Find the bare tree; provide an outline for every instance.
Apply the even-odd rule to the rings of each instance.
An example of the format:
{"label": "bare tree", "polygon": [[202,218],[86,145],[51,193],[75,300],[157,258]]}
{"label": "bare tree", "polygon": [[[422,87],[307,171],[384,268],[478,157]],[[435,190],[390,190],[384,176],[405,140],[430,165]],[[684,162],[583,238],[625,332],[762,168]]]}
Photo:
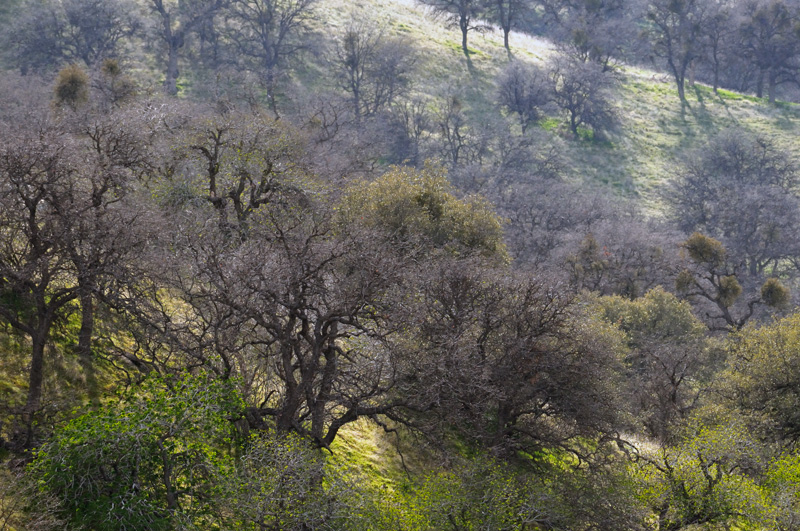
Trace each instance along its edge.
{"label": "bare tree", "polygon": [[510,57],[511,53],[509,42],[509,33],[514,29],[528,17],[530,16],[534,9],[534,3],[530,0],[491,0],[487,2],[486,10],[492,15],[492,21],[497,23],[503,31],[504,39],[504,46]]}
{"label": "bare tree", "polygon": [[754,1],[743,4],[744,19],[739,29],[745,53],[759,71],[756,89],[757,96],[762,97],[766,81],[767,94],[770,102],[775,102],[777,85],[788,82],[797,82],[800,69],[800,37],[797,33],[798,17],[797,8],[780,0]]}
{"label": "bare tree", "polygon": [[551,73],[554,84],[553,93],[554,99],[558,106],[567,113],[569,120],[569,128],[575,138],[579,138],[579,127],[588,125],[598,137],[613,126],[615,119],[615,113],[611,102],[610,91],[616,86],[615,79],[609,74],[603,72],[603,67],[595,63],[586,63],[561,59],[555,61],[551,69]]}
{"label": "bare tree", "polygon": [[440,133],[441,150],[444,158],[454,167],[471,163],[475,160],[478,142],[472,127],[468,123],[461,97],[452,93],[446,96],[434,118],[437,127]]}
{"label": "bare tree", "polygon": [[728,2],[710,2],[705,28],[707,45],[705,51],[704,60],[709,63],[712,71],[712,80],[713,90],[716,92],[720,84],[720,75],[726,63],[735,52],[737,33],[734,11],[732,5]]}
{"label": "bare tree", "polygon": [[132,212],[124,210],[120,202],[124,192],[122,177],[103,156],[94,158],[76,144],[75,139],[58,130],[46,129],[31,135],[18,135],[18,140],[5,146],[0,159],[0,180],[3,192],[0,268],[0,318],[31,339],[31,355],[27,400],[20,414],[26,431],[17,443],[25,448],[33,442],[34,418],[41,406],[48,344],[54,324],[74,312],[74,301],[79,303],[81,319],[77,348],[82,363],[90,361],[94,322],[94,301],[108,277],[126,254],[136,252],[136,244],[122,233],[129,232]]}
{"label": "bare tree", "polygon": [[424,157],[425,141],[431,131],[432,125],[432,116],[427,104],[424,100],[418,98],[409,100],[403,99],[394,104],[391,109],[390,123],[394,133],[393,151],[396,163],[407,163],[414,166],[419,166],[422,162]]}
{"label": "bare tree", "polygon": [[186,43],[188,35],[210,21],[225,8],[229,5],[229,0],[190,0],[178,2],[174,0],[148,0],[148,4],[152,13],[158,18],[160,26],[158,36],[163,42],[167,49],[167,53],[164,86],[165,92],[170,95],[177,95],[177,81],[180,73],[179,68],[179,60],[181,51]]}
{"label": "bare tree", "polygon": [[564,12],[556,19],[560,29],[560,46],[565,53],[582,62],[590,61],[601,65],[604,71],[611,69],[614,61],[622,58],[635,38],[635,3],[624,0],[584,1],[578,0],[566,2]]}
{"label": "bare tree", "polygon": [[701,0],[658,0],[650,5],[647,15],[647,20],[651,25],[649,35],[653,48],[654,53],[665,60],[670,72],[675,80],[681,102],[685,102],[685,82],[687,73],[694,62],[702,56],[703,48],[704,27],[707,15],[706,3]]}
{"label": "bare tree", "polygon": [[420,0],[421,3],[428,6],[436,13],[444,17],[448,25],[460,28],[462,39],[461,46],[466,57],[469,58],[468,39],[468,35],[469,31],[482,32],[488,28],[480,19],[483,7],[481,0]]}
{"label": "bare tree", "polygon": [[410,82],[409,75],[413,68],[415,61],[413,46],[406,40],[385,36],[384,31],[367,22],[354,22],[349,25],[341,39],[337,44],[335,60],[339,73],[339,83],[350,95],[357,120],[364,116],[374,115],[391,104],[408,89]]}
{"label": "bare tree", "polygon": [[140,31],[141,25],[135,5],[127,0],[65,0],[40,3],[28,2],[8,34],[9,41],[8,46],[15,52],[11,59],[24,71],[29,70],[49,69],[69,63],[82,63],[88,67],[95,67],[105,59],[117,57],[125,41]]}
{"label": "bare tree", "polygon": [[356,229],[343,234],[333,226],[328,212],[288,202],[266,205],[258,213],[260,230],[244,242],[232,244],[223,234],[201,234],[202,225],[182,243],[181,259],[195,272],[193,279],[179,273],[169,281],[184,307],[171,316],[173,337],[187,363],[202,364],[215,370],[221,377],[238,376],[245,382],[249,421],[254,428],[263,428],[265,419],[272,418],[279,430],[296,432],[310,437],[318,446],[329,447],[341,427],[362,417],[398,416],[403,408],[417,403],[416,397],[395,395],[392,391],[399,383],[403,374],[401,360],[412,353],[392,346],[391,336],[403,325],[391,316],[399,309],[395,287],[402,285],[404,262],[384,244],[384,239]]}
{"label": "bare tree", "polygon": [[708,327],[716,331],[735,331],[741,329],[756,313],[757,308],[762,305],[774,308],[780,308],[786,306],[790,298],[789,290],[775,277],[768,278],[759,286],[759,279],[742,274],[735,259],[730,259],[726,248],[717,240],[695,231],[683,244],[688,256],[686,267],[676,278],[676,287],[679,293],[697,305]]}
{"label": "bare tree", "polygon": [[227,34],[232,40],[238,52],[253,62],[252,68],[259,72],[265,86],[270,107],[277,117],[276,84],[280,76],[280,70],[292,56],[307,47],[306,37],[310,30],[309,23],[313,18],[313,10],[316,0],[232,0],[230,18]]}
{"label": "bare tree", "polygon": [[0,317],[12,327],[31,338],[31,354],[27,397],[21,416],[25,431],[20,434],[19,446],[27,447],[33,444],[34,417],[41,407],[47,343],[56,320],[70,313],[70,305],[78,296],[78,290],[72,278],[74,270],[62,244],[72,228],[53,212],[52,198],[60,190],[69,189],[76,170],[65,154],[62,140],[56,132],[46,130],[30,136],[17,135],[17,141],[5,145],[0,157],[1,216],[0,281]]}
{"label": "bare tree", "polygon": [[738,260],[741,272],[754,277],[772,273],[783,274],[785,267],[800,257],[800,237],[797,232],[799,199],[794,191],[800,181],[794,160],[767,139],[738,129],[716,135],[707,145],[690,153],[679,175],[666,191],[673,219],[685,233],[699,231],[722,242],[733,260]]}
{"label": "bare tree", "polygon": [[417,394],[430,396],[443,406],[444,424],[460,430],[468,440],[477,441],[499,453],[548,447],[562,447],[581,453],[574,444],[581,435],[607,433],[612,430],[615,405],[615,380],[621,375],[619,362],[614,359],[614,341],[602,340],[588,329],[576,329],[578,309],[569,297],[543,280],[523,274],[495,271],[470,260],[456,263],[445,261],[427,269],[420,292],[422,318],[414,327],[425,350],[433,354],[414,359],[419,377]]}
{"label": "bare tree", "polygon": [[541,118],[543,109],[551,100],[552,83],[546,72],[533,65],[524,63],[519,60],[514,60],[505,67],[498,77],[498,102],[509,111],[518,115],[520,126],[524,134],[527,128]]}

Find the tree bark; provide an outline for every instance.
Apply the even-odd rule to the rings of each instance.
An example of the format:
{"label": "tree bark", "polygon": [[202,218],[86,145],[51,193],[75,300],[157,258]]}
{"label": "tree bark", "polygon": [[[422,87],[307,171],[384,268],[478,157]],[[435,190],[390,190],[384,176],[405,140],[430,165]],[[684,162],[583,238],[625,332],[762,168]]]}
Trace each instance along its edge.
{"label": "tree bark", "polygon": [[24,433],[23,438],[20,442],[23,449],[31,448],[33,444],[33,436],[34,418],[41,406],[42,390],[43,385],[45,349],[48,335],[49,324],[42,323],[37,331],[31,336],[32,346],[31,362],[28,381],[28,390],[26,403],[22,411],[22,420]]}
{"label": "tree bark", "polygon": [[168,44],[168,60],[164,84],[165,92],[169,95],[177,95],[177,80],[179,75],[178,60],[178,53],[183,41],[182,35],[181,34],[170,36]]}

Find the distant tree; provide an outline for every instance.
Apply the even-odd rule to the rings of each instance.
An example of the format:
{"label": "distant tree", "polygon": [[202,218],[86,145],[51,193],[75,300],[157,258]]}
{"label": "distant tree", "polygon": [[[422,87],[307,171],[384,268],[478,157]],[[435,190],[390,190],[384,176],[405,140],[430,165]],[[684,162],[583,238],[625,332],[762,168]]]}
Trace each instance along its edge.
{"label": "distant tree", "polygon": [[517,114],[523,134],[529,126],[539,120],[542,116],[543,108],[551,100],[552,84],[546,72],[533,65],[527,64],[515,59],[503,69],[497,79],[498,89],[498,103],[512,113]]}
{"label": "distant tree", "polygon": [[667,189],[666,196],[674,220],[684,232],[700,231],[721,241],[738,272],[755,278],[766,275],[783,273],[792,262],[800,256],[800,236],[797,231],[800,202],[795,191],[799,182],[797,168],[791,158],[768,139],[738,129],[716,135],[706,146],[690,153],[680,174]]}
{"label": "distant tree", "polygon": [[151,12],[158,21],[159,28],[156,32],[166,47],[166,65],[164,85],[165,92],[170,95],[177,95],[177,82],[179,75],[179,57],[189,35],[214,19],[223,9],[229,6],[231,0],[189,0],[185,1],[167,0],[146,0]]}
{"label": "distant tree", "polygon": [[705,45],[703,60],[709,63],[712,71],[712,88],[716,92],[720,84],[720,77],[726,63],[736,51],[738,37],[735,19],[735,13],[732,3],[725,1],[717,1],[709,3],[707,16],[705,24],[706,47]]}
{"label": "distant tree", "polygon": [[587,226],[577,226],[561,236],[566,239],[564,251],[569,252],[558,265],[567,272],[570,285],[579,290],[587,290],[606,295],[616,294],[634,300],[659,285],[670,284],[674,278],[674,272],[677,261],[678,235],[659,224],[647,221],[640,213],[613,207],[599,213],[605,218],[593,221]]}
{"label": "distant tree", "polygon": [[277,115],[276,84],[280,76],[280,71],[291,57],[307,46],[306,36],[310,30],[308,23],[313,17],[313,9],[317,0],[232,0],[227,35],[233,42],[238,53],[253,62],[249,66],[259,73],[267,91],[267,96],[271,110]]}
{"label": "distant tree", "polygon": [[204,204],[211,208],[220,232],[244,240],[250,235],[251,219],[258,210],[272,202],[291,197],[295,199],[303,195],[303,182],[309,175],[303,155],[303,143],[298,132],[288,124],[257,112],[253,113],[231,112],[211,117],[196,113],[197,108],[190,108],[186,118],[177,114],[172,118],[185,120],[175,136],[164,141],[172,145],[171,153],[163,162],[168,165],[165,176],[169,185],[183,189],[183,195],[171,199],[176,202],[173,206]]}
{"label": "distant tree", "polygon": [[544,175],[524,178],[518,176],[507,183],[494,199],[503,215],[510,220],[506,230],[509,247],[515,260],[565,272],[564,259],[570,254],[574,254],[574,239],[581,241],[597,222],[605,218],[615,208],[609,197],[601,193],[587,193],[570,184],[555,179],[561,172],[564,163],[559,158],[560,149],[556,146],[547,151],[542,162]]}
{"label": "distant tree", "polygon": [[601,65],[604,71],[611,69],[615,58],[619,61],[629,50],[629,46],[634,40],[634,23],[636,3],[625,0],[585,1],[565,1],[563,11],[556,20],[559,27],[559,47],[568,55],[582,62],[590,61]]}
{"label": "distant tree", "polygon": [[486,8],[491,17],[492,22],[496,22],[503,31],[504,39],[504,46],[510,57],[511,52],[509,42],[509,33],[518,26],[534,12],[534,3],[530,0],[488,0]]}
{"label": "distant tree", "polygon": [[54,91],[54,100],[57,107],[65,106],[74,110],[88,103],[90,83],[89,77],[85,71],[76,65],[69,65],[60,71],[56,80],[56,85]]}
{"label": "distant tree", "polygon": [[480,19],[483,12],[484,4],[479,0],[418,0],[423,4],[428,6],[436,13],[442,16],[450,26],[458,27],[461,31],[462,39],[461,45],[465,56],[469,59],[468,38],[469,31],[482,32],[488,28]]}
{"label": "distant tree", "polygon": [[48,0],[44,2],[24,2],[20,15],[8,32],[9,46],[15,53],[10,59],[24,71],[58,68],[68,63],[80,63],[89,68],[97,67],[103,60],[117,57],[126,40],[138,33],[142,26],[135,5],[128,0]]}
{"label": "distant tree", "polygon": [[559,107],[568,114],[569,128],[575,138],[579,138],[579,128],[583,126],[591,127],[595,135],[599,137],[614,124],[615,116],[610,92],[616,85],[614,78],[603,72],[603,67],[595,63],[585,63],[561,58],[555,61],[551,67],[551,74],[553,82],[553,94],[554,100]]}
{"label": "distant tree", "polygon": [[395,138],[392,149],[395,157],[393,163],[406,163],[416,167],[423,162],[426,141],[432,129],[432,116],[427,102],[421,98],[400,99],[391,107],[390,124]]}
{"label": "distant tree", "polygon": [[358,223],[387,232],[392,242],[400,248],[409,248],[417,253],[422,249],[445,248],[454,254],[466,255],[477,254],[499,262],[507,261],[501,221],[487,201],[479,196],[475,196],[459,199],[447,178],[444,168],[429,164],[425,168],[418,170],[405,167],[395,167],[373,182],[353,187],[341,208],[344,224]]}
{"label": "distant tree", "polygon": [[675,80],[681,102],[685,102],[685,84],[687,73],[694,62],[700,58],[703,52],[704,27],[707,19],[707,4],[702,0],[658,0],[650,4],[647,15],[649,26],[648,34],[655,54],[665,60],[669,70]]}
{"label": "distant tree", "polygon": [[752,1],[743,5],[744,18],[739,29],[744,52],[757,68],[759,72],[756,89],[757,96],[762,98],[765,82],[770,103],[775,101],[777,85],[788,82],[797,82],[800,69],[800,34],[797,29],[800,21],[796,7],[779,0],[765,0],[763,1]]}
{"label": "distant tree", "polygon": [[356,119],[374,114],[393,103],[397,97],[406,91],[410,83],[409,75],[413,67],[415,60],[413,49],[410,43],[397,38],[386,37],[383,31],[365,22],[352,22],[336,46],[336,65],[339,72],[340,85],[350,94]]}
{"label": "distant tree", "polygon": [[469,123],[465,111],[462,97],[456,94],[446,94],[434,114],[434,124],[440,134],[440,147],[442,156],[453,168],[474,162],[479,155],[480,145],[473,128]]}
{"label": "distant tree", "polygon": [[729,259],[727,251],[719,241],[695,232],[685,241],[684,246],[688,259],[687,267],[676,276],[676,288],[678,293],[701,305],[705,302],[711,309],[703,309],[704,318],[711,330],[732,331],[741,329],[754,314],[758,305],[780,308],[786,306],[791,295],[788,290],[776,277],[768,278],[759,287],[757,283],[758,279],[739,274],[734,260]]}
{"label": "distant tree", "polygon": [[99,97],[98,105],[110,108],[117,108],[124,104],[132,101],[137,93],[137,85],[133,79],[127,74],[118,61],[111,59],[107,59],[103,63],[98,73],[92,81],[92,85]]}

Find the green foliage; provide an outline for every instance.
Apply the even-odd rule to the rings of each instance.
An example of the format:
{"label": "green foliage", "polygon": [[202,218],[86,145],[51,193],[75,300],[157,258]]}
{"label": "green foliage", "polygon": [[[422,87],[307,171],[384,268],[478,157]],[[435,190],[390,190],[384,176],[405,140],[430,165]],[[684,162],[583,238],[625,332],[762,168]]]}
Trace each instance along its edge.
{"label": "green foliage", "polygon": [[739,410],[764,436],[781,440],[796,440],[800,433],[800,313],[796,313],[766,326],[745,328],[731,340],[729,367],[724,385],[731,390]]}
{"label": "green foliage", "polygon": [[735,275],[728,275],[720,278],[718,292],[718,298],[721,304],[726,307],[732,306],[742,293],[742,287]]}
{"label": "green foliage", "polygon": [[73,64],[62,69],[58,74],[54,90],[55,104],[59,107],[66,106],[75,109],[82,106],[88,102],[89,98],[89,88],[90,80],[88,75],[79,65]]}
{"label": "green foliage", "polygon": [[604,319],[615,324],[627,334],[630,346],[637,349],[644,346],[655,337],[667,342],[690,342],[704,339],[706,328],[692,313],[690,305],[659,287],[649,291],[642,297],[631,301],[618,296],[601,297],[598,301]]}
{"label": "green foliage", "polygon": [[752,434],[739,422],[726,420],[718,424],[707,425],[695,418],[690,424],[681,443],[674,447],[650,451],[633,472],[639,483],[639,497],[658,515],[659,529],[667,531],[682,529],[691,525],[715,524],[734,525],[758,524],[764,520],[770,507],[760,486],[746,473],[757,468],[760,456]]}
{"label": "green foliage", "polygon": [[694,408],[703,390],[709,383],[715,367],[714,355],[720,351],[706,338],[706,326],[693,315],[690,305],[659,287],[646,293],[643,297],[630,301],[618,296],[598,298],[597,302],[600,318],[615,324],[626,334],[628,346],[631,350],[626,360],[629,370],[629,382],[634,400],[634,407],[639,419],[652,435],[662,440],[668,438],[673,426]]}
{"label": "green foliage", "polygon": [[691,290],[695,284],[695,279],[693,274],[688,269],[683,269],[677,274],[675,283],[676,289],[679,293],[685,293]]}
{"label": "green foliage", "polygon": [[768,278],[761,288],[761,298],[767,305],[780,308],[786,306],[790,301],[790,292],[777,278]]}
{"label": "green foliage", "polygon": [[170,529],[177,525],[204,525],[212,518],[210,508],[220,482],[231,470],[231,458],[228,451],[232,444],[230,419],[242,411],[242,404],[229,385],[213,381],[201,376],[186,376],[179,379],[153,377],[146,380],[141,387],[117,401],[110,402],[99,410],[79,416],[56,431],[52,439],[38,451],[29,471],[38,481],[42,491],[60,500],[62,515],[76,525],[94,529]]}
{"label": "green foliage", "polygon": [[800,524],[800,455],[795,452],[778,458],[771,463],[766,473],[765,486],[771,502],[771,528],[781,531],[788,531],[797,529]]}
{"label": "green foliage", "polygon": [[462,199],[457,198],[442,166],[428,164],[421,170],[399,166],[394,167],[372,183],[357,185],[350,190],[341,207],[342,222],[346,224],[357,223],[387,231],[399,241],[410,243],[419,238],[436,247],[443,247],[454,252],[473,251],[503,261],[508,261],[508,254],[504,243],[501,218],[495,214],[490,203],[480,196],[473,196]]}
{"label": "green foliage", "polygon": [[686,241],[684,245],[691,259],[698,263],[711,267],[717,267],[722,266],[725,262],[726,256],[726,252],[721,242],[713,238],[708,237],[695,231]]}
{"label": "green foliage", "polygon": [[279,529],[283,531],[315,529],[358,529],[359,516],[370,513],[371,497],[362,495],[349,485],[338,469],[326,465],[324,455],[305,440],[292,434],[278,435],[259,433],[251,437],[241,458],[237,460],[235,472],[222,483],[224,506],[219,509],[225,512],[227,525],[240,529],[256,530],[267,529]]}
{"label": "green foliage", "polygon": [[516,474],[508,467],[484,455],[450,469],[427,475],[413,502],[427,522],[426,529],[465,531],[536,528],[540,525],[552,522],[556,510],[551,496],[542,484],[538,484],[535,480]]}

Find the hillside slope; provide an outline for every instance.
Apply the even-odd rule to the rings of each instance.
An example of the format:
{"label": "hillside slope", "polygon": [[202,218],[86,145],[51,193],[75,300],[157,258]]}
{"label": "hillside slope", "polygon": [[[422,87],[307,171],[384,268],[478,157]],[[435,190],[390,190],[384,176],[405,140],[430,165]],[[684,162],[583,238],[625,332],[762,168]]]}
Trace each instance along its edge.
{"label": "hillside slope", "polygon": [[[779,102],[771,106],[766,100],[722,90],[715,94],[709,87],[699,84],[687,88],[688,105],[681,106],[673,80],[667,74],[634,66],[620,65],[617,73],[622,82],[614,98],[620,126],[603,142],[567,140],[564,144],[564,156],[568,163],[569,179],[583,183],[612,186],[624,195],[643,199],[649,208],[657,207],[657,186],[671,177],[685,150],[702,145],[704,140],[725,129],[737,127],[764,135],[791,152],[796,152],[800,146],[797,136],[800,125],[800,109],[798,105]],[[494,78],[508,60],[502,41],[502,32],[470,33],[471,66],[460,49],[460,33],[457,28],[446,28],[443,22],[415,0],[324,0],[320,3],[318,24],[329,35],[336,35],[351,19],[370,20],[410,39],[421,50],[413,90],[422,97],[432,97],[447,92],[459,91],[468,105],[468,113],[477,124],[489,114],[500,112],[495,103]],[[511,47],[516,58],[542,65],[556,53],[554,45],[545,39],[516,32],[512,34]]]}

